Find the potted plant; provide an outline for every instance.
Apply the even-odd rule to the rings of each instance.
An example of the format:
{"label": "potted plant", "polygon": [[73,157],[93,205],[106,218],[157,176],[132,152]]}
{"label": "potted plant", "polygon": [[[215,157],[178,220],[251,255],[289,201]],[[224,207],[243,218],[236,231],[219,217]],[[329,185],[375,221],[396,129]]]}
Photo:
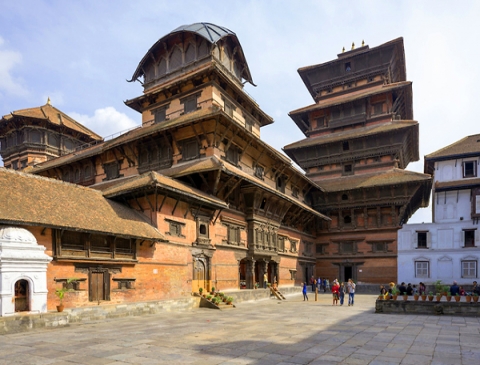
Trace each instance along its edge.
{"label": "potted plant", "polygon": [[429,292],[428,297],[429,301],[433,301],[434,295],[433,297],[433,292]]}
{"label": "potted plant", "polygon": [[418,293],[415,293],[414,296],[414,300],[417,301],[418,301],[418,300],[420,296]]}
{"label": "potted plant", "polygon": [[212,299],[212,295],[207,295],[206,298],[207,300],[211,301]]}
{"label": "potted plant", "polygon": [[442,298],[442,294],[438,292],[437,294],[436,292],[436,301],[439,302],[440,302],[441,298]]}
{"label": "potted plant", "polygon": [[215,294],[215,287],[212,287],[211,290],[210,294],[213,295]]}
{"label": "potted plant", "polygon": [[443,289],[442,294],[445,296],[447,296],[448,292],[450,291],[450,287],[448,286],[444,286]]}
{"label": "potted plant", "polygon": [[435,293],[442,295],[443,289],[444,289],[444,285],[443,285],[441,280],[436,280],[434,284],[435,288]]}
{"label": "potted plant", "polygon": [[59,303],[56,307],[58,312],[63,312],[64,308],[63,300],[66,292],[71,291],[73,290],[69,288],[69,284],[70,284],[78,279],[74,278],[69,278],[71,279],[67,279],[66,283],[62,284],[62,288],[58,289],[55,290],[55,294],[59,299]]}
{"label": "potted plant", "polygon": [[422,301],[426,301],[427,296],[424,291],[422,295],[421,294]]}
{"label": "potted plant", "polygon": [[199,288],[199,293],[201,297],[203,294],[203,288]]}
{"label": "potted plant", "polygon": [[233,297],[229,296],[227,297],[226,298],[226,303],[227,305],[231,305],[233,301]]}
{"label": "potted plant", "polygon": [[398,296],[399,290],[395,287],[393,287],[392,290],[392,296],[393,300],[396,300]]}
{"label": "potted plant", "polygon": [[456,293],[455,297],[455,301],[458,302],[462,299],[461,298],[459,294],[460,293]]}
{"label": "potted plant", "polygon": [[479,296],[477,293],[473,293],[473,300],[476,304],[478,302]]}
{"label": "potted plant", "polygon": [[446,299],[449,303],[451,300],[451,293],[448,291],[446,295]]}
{"label": "potted plant", "polygon": [[407,301],[408,300],[408,296],[406,292],[405,293],[404,291],[403,296],[404,301]]}
{"label": "potted plant", "polygon": [[471,299],[472,297],[470,293],[466,294],[466,302],[469,303],[471,302]]}

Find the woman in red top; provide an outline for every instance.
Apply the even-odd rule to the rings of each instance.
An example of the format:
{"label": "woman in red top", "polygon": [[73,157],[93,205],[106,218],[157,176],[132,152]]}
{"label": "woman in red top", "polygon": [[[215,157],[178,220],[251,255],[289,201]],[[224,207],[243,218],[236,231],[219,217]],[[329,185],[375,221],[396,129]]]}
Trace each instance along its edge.
{"label": "woman in red top", "polygon": [[333,304],[331,305],[338,305],[339,294],[339,290],[340,286],[337,280],[335,280],[332,286]]}

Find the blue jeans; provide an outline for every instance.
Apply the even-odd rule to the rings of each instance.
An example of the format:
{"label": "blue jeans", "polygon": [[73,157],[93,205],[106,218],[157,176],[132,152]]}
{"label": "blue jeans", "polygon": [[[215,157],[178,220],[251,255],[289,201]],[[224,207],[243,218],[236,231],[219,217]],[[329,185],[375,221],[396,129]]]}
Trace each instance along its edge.
{"label": "blue jeans", "polygon": [[343,305],[344,303],[344,299],[345,293],[341,291],[340,292],[339,294],[340,298],[340,305]]}
{"label": "blue jeans", "polygon": [[354,303],[354,294],[356,293],[349,293],[349,301],[348,303],[349,305],[353,305]]}

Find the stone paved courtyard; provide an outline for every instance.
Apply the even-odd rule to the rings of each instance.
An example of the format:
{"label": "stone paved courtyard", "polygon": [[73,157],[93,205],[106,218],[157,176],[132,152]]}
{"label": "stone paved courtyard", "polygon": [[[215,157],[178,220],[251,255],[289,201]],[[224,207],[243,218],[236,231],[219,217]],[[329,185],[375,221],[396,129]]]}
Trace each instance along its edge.
{"label": "stone paved courtyard", "polygon": [[320,294],[317,303],[310,292],[308,303],[299,295],[287,297],[286,301],[271,300],[238,304],[236,309],[222,311],[200,308],[190,312],[170,313],[72,325],[66,328],[46,329],[0,336],[0,364],[117,364],[323,364],[452,364],[480,364],[480,324],[477,318],[374,314],[376,296],[356,294],[355,306],[332,307],[330,294]]}

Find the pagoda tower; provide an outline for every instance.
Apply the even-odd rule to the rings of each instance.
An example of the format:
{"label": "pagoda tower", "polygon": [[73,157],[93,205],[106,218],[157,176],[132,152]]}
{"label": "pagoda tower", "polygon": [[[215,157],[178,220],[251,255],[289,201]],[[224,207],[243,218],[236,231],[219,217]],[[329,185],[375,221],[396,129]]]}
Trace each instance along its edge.
{"label": "pagoda tower", "polygon": [[54,107],[49,100],[43,106],[19,110],[3,116],[0,120],[0,151],[5,168],[21,169],[71,153],[77,149],[92,143],[97,143],[103,140],[102,138],[58,109]]}
{"label": "pagoda tower", "polygon": [[365,45],[338,54],[337,59],[321,64],[305,67],[297,70],[316,103],[291,112],[290,116],[307,138],[284,147],[285,153],[306,171],[306,175],[324,189],[324,193],[314,193],[313,207],[330,218],[316,242],[316,272],[319,277],[337,278],[343,281],[350,278],[363,283],[383,283],[397,280],[397,231],[417,209],[428,205],[431,182],[430,175],[404,170],[408,164],[419,159],[419,141],[418,122],[413,120],[412,97],[412,83],[406,80],[406,73],[403,38],[399,38],[373,48]]}

